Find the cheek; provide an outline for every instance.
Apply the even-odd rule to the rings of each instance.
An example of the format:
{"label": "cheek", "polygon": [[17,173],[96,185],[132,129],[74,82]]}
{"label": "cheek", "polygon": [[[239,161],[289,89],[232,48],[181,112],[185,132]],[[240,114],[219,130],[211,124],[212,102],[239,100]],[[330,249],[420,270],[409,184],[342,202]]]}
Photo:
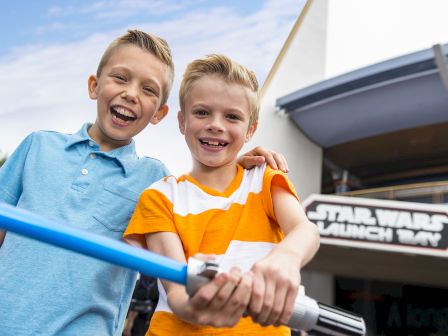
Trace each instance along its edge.
{"label": "cheek", "polygon": [[148,122],[152,120],[156,115],[158,110],[158,106],[157,105],[150,102],[149,102],[144,105],[142,105],[142,107],[143,111],[142,116],[145,122]]}
{"label": "cheek", "polygon": [[239,128],[235,133],[235,137],[237,138],[239,142],[245,142],[245,141],[247,138],[249,129],[247,125],[239,127]]}
{"label": "cheek", "polygon": [[183,127],[184,125],[184,132],[190,134],[190,135],[199,132],[202,128],[201,121],[193,118],[187,118],[184,122]]}

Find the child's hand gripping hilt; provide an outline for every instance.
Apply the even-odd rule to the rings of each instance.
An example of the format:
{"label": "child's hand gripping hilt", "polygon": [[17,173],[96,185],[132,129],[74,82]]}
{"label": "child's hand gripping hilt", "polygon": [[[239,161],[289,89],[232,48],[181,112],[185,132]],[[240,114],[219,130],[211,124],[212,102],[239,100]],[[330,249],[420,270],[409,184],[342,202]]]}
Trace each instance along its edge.
{"label": "child's hand gripping hilt", "polygon": [[220,271],[217,263],[212,262],[204,261],[194,258],[189,258],[188,262],[187,273],[187,283],[186,287],[187,293],[191,296],[202,286],[211,280]]}
{"label": "child's hand gripping hilt", "polygon": [[[365,323],[362,317],[354,313],[331,306],[320,303],[309,297],[299,294],[296,299],[294,306],[294,311],[290,319],[286,325],[292,329],[308,331],[312,335],[331,336],[329,335],[342,336],[364,336],[366,331]],[[201,286],[208,282],[220,271],[218,264],[213,262],[203,261],[191,257],[188,262],[187,277],[187,284],[186,288],[189,295],[193,295]]]}

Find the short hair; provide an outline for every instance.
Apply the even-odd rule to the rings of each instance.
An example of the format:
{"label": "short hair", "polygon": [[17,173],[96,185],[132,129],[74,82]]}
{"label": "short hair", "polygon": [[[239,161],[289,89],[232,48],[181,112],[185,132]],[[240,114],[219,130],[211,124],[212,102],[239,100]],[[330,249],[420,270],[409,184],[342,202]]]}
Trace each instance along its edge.
{"label": "short hair", "polygon": [[212,54],[195,60],[188,65],[184,73],[179,92],[179,101],[181,110],[184,111],[186,98],[194,83],[201,78],[207,75],[217,75],[225,81],[229,83],[234,83],[239,84],[248,89],[249,93],[248,97],[250,106],[250,125],[258,121],[259,111],[259,85],[255,73],[235,61],[224,55]]}
{"label": "short hair", "polygon": [[129,30],[123,35],[112,41],[103,54],[98,66],[96,75],[99,77],[104,67],[109,60],[114,51],[118,48],[124,45],[134,45],[152,54],[167,66],[167,80],[162,91],[162,105],[167,102],[174,78],[174,66],[170,48],[166,40],[155,35],[134,29],[135,30]]}

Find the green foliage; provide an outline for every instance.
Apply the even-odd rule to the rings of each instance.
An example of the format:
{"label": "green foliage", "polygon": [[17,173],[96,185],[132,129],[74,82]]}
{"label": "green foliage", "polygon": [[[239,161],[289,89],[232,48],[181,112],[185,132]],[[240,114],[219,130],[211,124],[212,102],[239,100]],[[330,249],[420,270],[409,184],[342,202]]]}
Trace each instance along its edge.
{"label": "green foliage", "polygon": [[0,167],[4,164],[7,159],[7,156],[6,155],[2,155],[1,150],[0,152]]}

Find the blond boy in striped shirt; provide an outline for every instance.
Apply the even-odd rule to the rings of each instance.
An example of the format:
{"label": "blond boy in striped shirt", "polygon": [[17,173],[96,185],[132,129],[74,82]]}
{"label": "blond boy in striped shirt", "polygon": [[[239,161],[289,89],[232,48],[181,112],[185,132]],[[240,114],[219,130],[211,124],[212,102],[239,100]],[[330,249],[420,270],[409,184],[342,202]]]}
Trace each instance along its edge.
{"label": "blond boy in striped shirt", "polygon": [[177,178],[170,176],[154,184],[143,192],[125,235],[127,241],[183,262],[198,254],[213,255],[225,271],[219,274],[210,282],[199,289],[194,296],[189,297],[181,285],[165,281],[159,286],[160,298],[147,335],[290,335],[290,330],[283,326],[290,318],[300,283],[300,270],[315,254],[319,246],[319,235],[315,225],[309,222],[301,206],[295,189],[285,174],[264,164],[251,170],[245,170],[237,162],[238,153],[257,129],[259,105],[258,83],[254,73],[224,55],[211,55],[188,64],[180,89],[180,111],[178,115],[179,127],[192,154],[193,164],[191,172]]}

